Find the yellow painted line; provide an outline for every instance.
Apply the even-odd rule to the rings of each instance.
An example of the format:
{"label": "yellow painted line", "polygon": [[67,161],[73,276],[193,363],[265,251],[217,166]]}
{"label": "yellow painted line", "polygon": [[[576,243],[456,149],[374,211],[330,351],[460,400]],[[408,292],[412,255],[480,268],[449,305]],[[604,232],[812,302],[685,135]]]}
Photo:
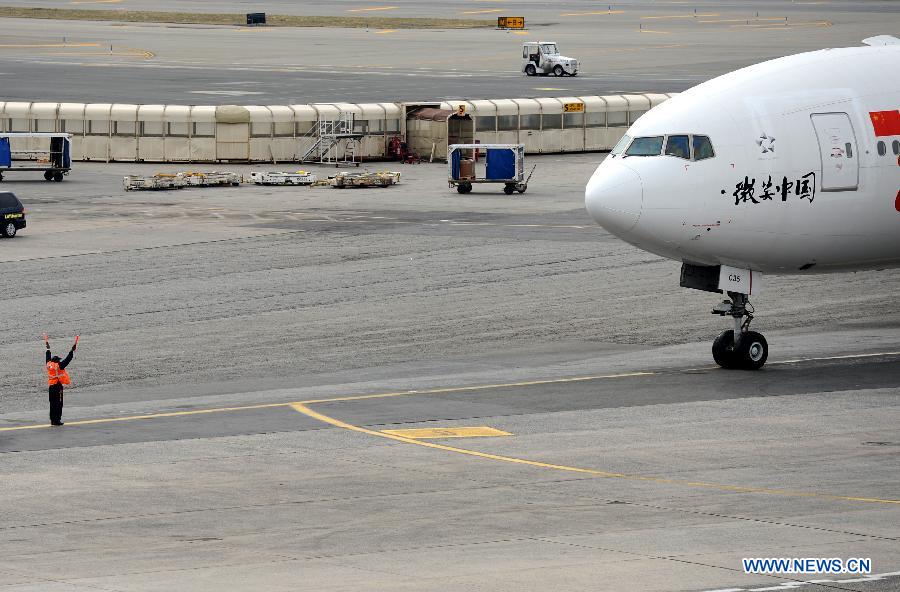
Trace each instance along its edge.
{"label": "yellow painted line", "polygon": [[361,12],[382,11],[393,10],[399,8],[398,6],[385,6],[381,7],[362,8],[354,9],[348,9],[347,12]]}
{"label": "yellow painted line", "polygon": [[459,14],[482,14],[502,12],[505,9],[483,9],[485,10],[480,10],[464,11]]}
{"label": "yellow painted line", "polygon": [[568,90],[563,88],[547,87],[536,87],[532,89],[534,90],[547,91],[561,91]]}
{"label": "yellow painted line", "polygon": [[714,17],[721,16],[717,13],[705,13],[703,14],[672,15],[658,16],[645,16],[640,18],[643,20],[658,20],[681,19],[686,19],[702,17]]}
{"label": "yellow painted line", "polygon": [[765,494],[786,497],[804,497],[837,501],[848,501],[900,505],[900,500],[826,494],[819,493],[723,484],[620,473],[548,463],[515,457],[487,453],[435,443],[373,430],[347,423],[313,410],[307,406],[311,402],[297,402],[289,405],[295,410],[309,417],[330,425],[351,431],[444,451],[497,461],[601,477],[716,490],[741,493]]}
{"label": "yellow painted line", "polygon": [[72,43],[68,44],[62,43],[64,44],[4,44],[0,45],[0,48],[66,48],[89,47],[99,47],[99,43]]}
{"label": "yellow painted line", "polygon": [[626,11],[620,10],[609,10],[607,11],[593,11],[589,12],[567,13],[563,13],[558,16],[564,17],[588,16],[597,15],[603,15],[622,14]]}
{"label": "yellow painted line", "polygon": [[395,29],[387,29],[383,30],[379,30],[374,32],[376,34],[389,34],[397,32],[397,30]]}
{"label": "yellow painted line", "polygon": [[530,31],[526,30],[514,30],[516,31],[511,31],[513,34],[518,35],[530,35]]}
{"label": "yellow painted line", "polygon": [[704,20],[697,21],[700,23],[710,24],[721,23],[746,23],[750,21],[758,22],[761,21],[786,21],[785,17],[775,17],[771,18],[767,17],[766,18],[752,17],[753,18],[737,19],[726,19]]}
{"label": "yellow painted line", "polygon": [[124,0],[74,0],[69,3],[73,5],[88,4],[113,4],[120,3]]}
{"label": "yellow painted line", "polygon": [[408,429],[382,430],[381,433],[413,439],[432,439],[455,438],[488,437],[492,437],[511,436],[511,433],[487,426],[479,426],[477,427],[424,428]]}
{"label": "yellow painted line", "polygon": [[639,29],[638,31],[639,33],[658,34],[670,34],[670,32],[664,31],[653,30],[645,29]]}
{"label": "yellow painted line", "polygon": [[400,391],[396,392],[375,394],[337,397],[303,401],[304,404],[314,404],[398,397],[404,396],[441,394],[459,392],[471,392],[484,390],[567,383],[642,376],[649,376],[657,373],[651,372],[635,372],[630,373],[563,378],[506,383],[478,385],[417,390]]}
{"label": "yellow painted line", "polygon": [[[177,417],[205,414],[242,411],[248,410],[289,406],[289,403],[268,403],[254,405],[204,409],[129,416],[83,420],[69,421],[65,422],[65,426],[92,425],[162,418]],[[0,428],[0,432],[4,432],[50,428],[49,424],[28,425]]]}

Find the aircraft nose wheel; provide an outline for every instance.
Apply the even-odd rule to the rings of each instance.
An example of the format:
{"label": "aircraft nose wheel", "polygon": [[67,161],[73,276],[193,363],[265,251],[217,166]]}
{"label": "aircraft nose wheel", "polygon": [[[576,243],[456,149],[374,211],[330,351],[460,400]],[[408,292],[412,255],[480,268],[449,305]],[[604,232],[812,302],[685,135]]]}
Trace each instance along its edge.
{"label": "aircraft nose wheel", "polygon": [[768,356],[768,343],[762,334],[749,330],[749,325],[753,318],[753,308],[749,303],[746,295],[728,292],[732,301],[726,301],[713,310],[713,314],[733,317],[736,329],[723,331],[713,343],[712,350],[713,357],[716,363],[723,368],[732,369],[759,370],[765,363]]}

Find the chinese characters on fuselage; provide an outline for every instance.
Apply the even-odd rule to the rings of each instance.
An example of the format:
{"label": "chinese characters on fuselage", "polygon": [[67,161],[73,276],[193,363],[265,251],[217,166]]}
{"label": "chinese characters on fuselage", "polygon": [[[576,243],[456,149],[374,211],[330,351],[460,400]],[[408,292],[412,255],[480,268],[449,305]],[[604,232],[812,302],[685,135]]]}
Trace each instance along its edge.
{"label": "chinese characters on fuselage", "polygon": [[[757,183],[757,178],[751,178],[747,175],[735,184],[735,189],[731,194],[735,200],[735,205],[746,203],[758,204],[765,201],[775,201],[778,197],[783,203],[792,197],[800,199],[805,199],[812,203],[815,198],[815,189],[816,185],[814,172],[810,172],[794,180],[789,180],[787,176],[783,176],[781,182],[776,185],[771,175]],[[723,189],[720,194],[725,195],[729,190]]]}

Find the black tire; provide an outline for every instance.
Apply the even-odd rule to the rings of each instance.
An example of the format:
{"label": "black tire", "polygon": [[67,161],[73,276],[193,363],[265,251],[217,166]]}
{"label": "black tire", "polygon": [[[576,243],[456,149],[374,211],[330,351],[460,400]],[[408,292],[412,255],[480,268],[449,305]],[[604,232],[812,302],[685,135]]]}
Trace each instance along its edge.
{"label": "black tire", "polygon": [[712,352],[714,360],[720,367],[727,369],[734,369],[738,367],[737,362],[737,357],[735,353],[733,340],[734,330],[725,330],[714,341],[712,348]]}
{"label": "black tire", "polygon": [[59,171],[58,171],[53,174],[53,180],[57,182],[62,182],[64,177],[63,173]]}
{"label": "black tire", "polygon": [[16,226],[11,222],[6,222],[2,228],[2,232],[3,236],[7,238],[12,238],[16,236],[17,230]]}
{"label": "black tire", "polygon": [[460,183],[457,187],[457,189],[458,193],[463,194],[467,194],[471,192],[472,190],[472,185],[469,183]]}
{"label": "black tire", "polygon": [[0,174],[0,182],[4,181],[3,180],[3,176],[1,172]]}
{"label": "black tire", "polygon": [[553,68],[553,72],[555,76],[560,77],[564,76],[565,72],[563,67],[561,65],[557,65]]}
{"label": "black tire", "polygon": [[749,331],[742,335],[735,352],[736,358],[740,368],[747,370],[759,370],[765,363],[768,356],[768,345],[766,340],[759,332]]}
{"label": "black tire", "polygon": [[535,76],[536,74],[536,69],[534,65],[532,64],[528,64],[525,68],[525,74],[528,76]]}
{"label": "black tire", "polygon": [[515,187],[516,186],[507,184],[508,185],[505,185],[503,190],[506,195],[512,195],[515,191]]}
{"label": "black tire", "polygon": [[48,170],[44,172],[44,179],[47,181],[51,181],[53,178],[53,172]]}

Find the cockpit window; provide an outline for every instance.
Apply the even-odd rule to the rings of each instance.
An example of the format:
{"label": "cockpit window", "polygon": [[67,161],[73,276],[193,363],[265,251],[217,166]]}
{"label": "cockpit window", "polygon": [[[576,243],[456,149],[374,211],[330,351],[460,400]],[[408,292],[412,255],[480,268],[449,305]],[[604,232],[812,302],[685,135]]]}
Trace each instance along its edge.
{"label": "cockpit window", "polygon": [[715,156],[711,142],[707,136],[693,135],[693,144],[694,160],[701,160],[711,158]]}
{"label": "cockpit window", "polygon": [[667,155],[690,160],[690,141],[688,135],[672,135],[667,138],[665,153]]}
{"label": "cockpit window", "polygon": [[664,136],[655,136],[649,137],[635,138],[625,152],[625,156],[656,156],[661,154]]}
{"label": "cockpit window", "polygon": [[615,146],[612,150],[610,154],[614,156],[622,153],[625,149],[630,143],[632,139],[629,135],[624,135]]}

